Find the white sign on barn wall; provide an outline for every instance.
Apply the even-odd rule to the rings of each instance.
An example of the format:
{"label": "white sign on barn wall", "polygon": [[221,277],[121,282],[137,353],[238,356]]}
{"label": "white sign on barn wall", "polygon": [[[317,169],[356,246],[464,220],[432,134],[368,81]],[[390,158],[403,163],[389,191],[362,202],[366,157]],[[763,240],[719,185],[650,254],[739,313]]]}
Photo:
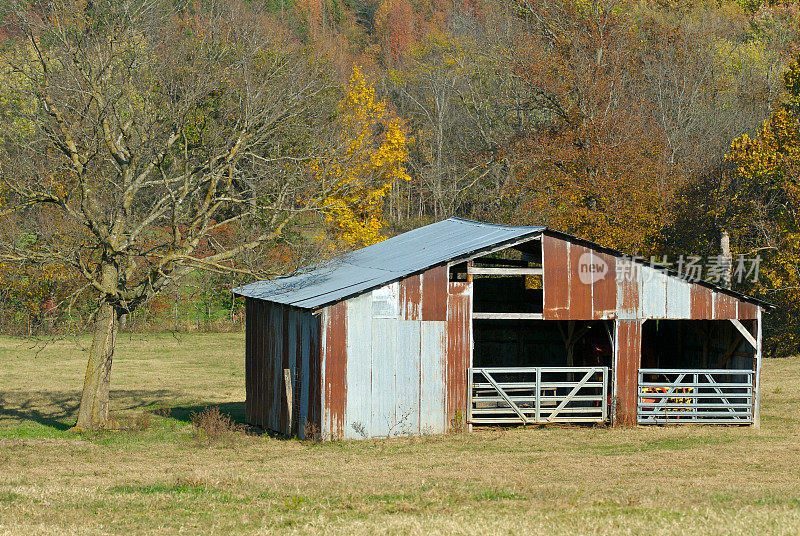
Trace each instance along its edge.
{"label": "white sign on barn wall", "polygon": [[399,306],[398,299],[398,291],[399,285],[397,281],[372,291],[372,313],[374,318],[397,318]]}

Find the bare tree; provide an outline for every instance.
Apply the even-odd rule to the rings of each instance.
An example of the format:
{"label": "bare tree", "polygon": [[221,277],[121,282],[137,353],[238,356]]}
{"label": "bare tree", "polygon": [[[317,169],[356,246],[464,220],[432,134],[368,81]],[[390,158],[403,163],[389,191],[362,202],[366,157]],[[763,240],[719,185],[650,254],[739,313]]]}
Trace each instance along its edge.
{"label": "bare tree", "polygon": [[[291,222],[321,207],[330,186],[310,180],[301,162],[314,156],[319,122],[326,116],[329,83],[322,71],[269,19],[237,2],[204,2],[175,10],[172,3],[155,0],[54,1],[17,6],[6,31],[11,41],[2,54],[3,81],[0,127],[5,134],[0,145],[0,219],[0,260],[61,266],[79,273],[95,299],[94,330],[76,428],[101,428],[107,420],[111,366],[120,315],[133,311],[194,268],[248,273],[249,266],[236,262],[279,240]],[[21,244],[12,229],[23,227],[37,238],[30,244]]]}

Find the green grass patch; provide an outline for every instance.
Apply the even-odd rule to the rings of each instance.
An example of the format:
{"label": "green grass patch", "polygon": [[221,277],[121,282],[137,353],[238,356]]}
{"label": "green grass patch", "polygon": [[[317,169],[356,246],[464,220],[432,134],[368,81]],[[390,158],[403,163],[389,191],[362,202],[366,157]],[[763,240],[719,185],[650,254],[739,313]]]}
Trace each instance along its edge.
{"label": "green grass patch", "polygon": [[654,453],[664,451],[681,451],[710,446],[718,446],[733,443],[735,439],[724,435],[724,431],[720,429],[720,435],[715,434],[711,437],[706,436],[690,437],[675,437],[627,443],[593,445],[580,449],[606,456],[623,456],[640,453]]}
{"label": "green grass patch", "polygon": [[154,495],[185,496],[208,499],[213,500],[214,502],[231,503],[238,501],[230,492],[217,488],[203,484],[187,482],[177,482],[171,483],[157,482],[150,484],[133,484],[112,486],[108,490],[109,494],[135,495],[144,496]]}
{"label": "green grass patch", "polygon": [[488,501],[511,500],[522,500],[525,498],[512,491],[494,488],[482,490],[472,498],[477,501]]}
{"label": "green grass patch", "polygon": [[0,491],[0,503],[10,504],[18,502],[23,499],[23,496],[17,493],[8,490]]}

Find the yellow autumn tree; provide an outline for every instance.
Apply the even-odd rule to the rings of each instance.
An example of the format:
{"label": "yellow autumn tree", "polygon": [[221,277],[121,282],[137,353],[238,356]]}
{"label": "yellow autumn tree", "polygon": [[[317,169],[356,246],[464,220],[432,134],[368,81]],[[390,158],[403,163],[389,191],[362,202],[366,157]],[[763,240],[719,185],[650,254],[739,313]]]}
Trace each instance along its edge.
{"label": "yellow autumn tree", "polygon": [[757,252],[763,259],[760,265],[759,280],[749,289],[761,294],[779,306],[773,317],[767,339],[772,351],[779,354],[796,353],[800,348],[800,59],[791,63],[783,78],[785,89],[769,118],[765,120],[754,138],[744,134],[733,141],[727,158],[734,166],[729,192],[723,212],[723,218],[732,234],[739,253],[750,254]]}
{"label": "yellow autumn tree", "polygon": [[388,107],[386,102],[376,98],[374,85],[367,80],[358,67],[354,67],[348,84],[346,93],[338,108],[338,139],[330,153],[312,163],[312,170],[318,179],[330,188],[330,194],[325,198],[323,210],[335,240],[343,247],[357,247],[374,244],[384,239],[380,232],[385,224],[383,214],[384,200],[395,182],[411,180],[404,166],[408,156],[408,139],[402,122]]}

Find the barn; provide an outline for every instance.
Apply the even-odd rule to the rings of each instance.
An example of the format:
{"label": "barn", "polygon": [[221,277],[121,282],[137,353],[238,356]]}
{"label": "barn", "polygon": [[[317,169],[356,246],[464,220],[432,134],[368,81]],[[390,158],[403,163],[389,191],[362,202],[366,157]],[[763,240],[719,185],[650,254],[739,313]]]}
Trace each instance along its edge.
{"label": "barn", "polygon": [[609,423],[615,425],[682,423],[758,425],[762,327],[762,315],[772,307],[768,303],[701,281],[686,279],[677,272],[573,236],[544,227],[500,225],[450,218],[329,260],[288,277],[252,283],[232,290],[246,300],[246,418],[250,424],[279,433],[331,440],[448,432],[480,425],[570,423]]}

